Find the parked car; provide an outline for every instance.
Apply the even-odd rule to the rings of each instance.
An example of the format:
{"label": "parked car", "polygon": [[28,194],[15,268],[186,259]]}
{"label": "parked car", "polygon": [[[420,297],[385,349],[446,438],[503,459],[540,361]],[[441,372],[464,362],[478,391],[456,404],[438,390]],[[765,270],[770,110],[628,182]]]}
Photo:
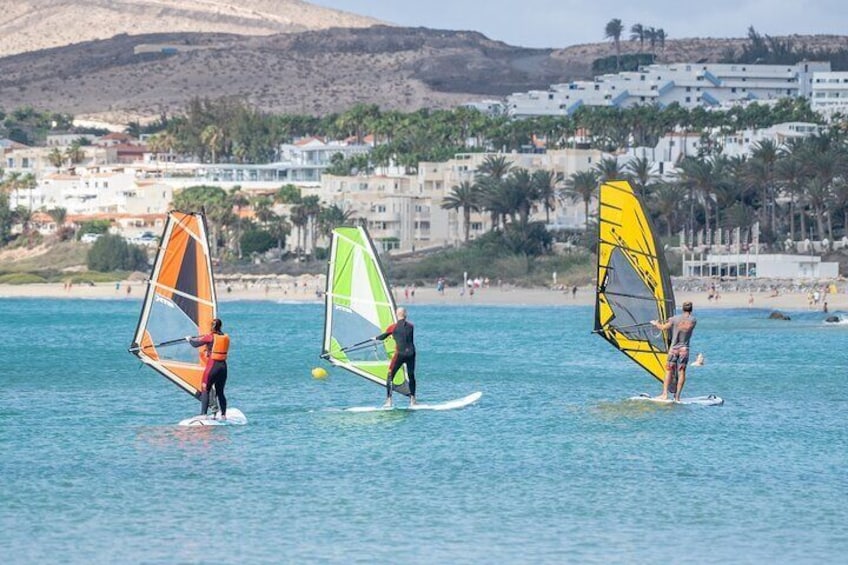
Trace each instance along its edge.
{"label": "parked car", "polygon": [[155,246],[158,242],[158,237],[151,232],[146,232],[128,239],[127,242],[135,245],[148,246]]}
{"label": "parked car", "polygon": [[96,233],[86,233],[81,236],[80,241],[84,243],[93,243],[99,239],[103,235]]}

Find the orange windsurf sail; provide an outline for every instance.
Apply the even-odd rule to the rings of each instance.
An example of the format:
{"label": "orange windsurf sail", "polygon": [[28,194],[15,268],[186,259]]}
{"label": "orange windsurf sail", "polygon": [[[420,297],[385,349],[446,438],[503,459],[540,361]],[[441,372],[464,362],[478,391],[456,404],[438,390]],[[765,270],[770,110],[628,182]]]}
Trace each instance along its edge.
{"label": "orange windsurf sail", "polygon": [[146,293],[134,339],[129,351],[190,394],[198,398],[205,362],[202,351],[194,348],[186,341],[185,336],[197,336],[209,332],[211,320],[217,317],[217,303],[204,215],[171,211],[168,216]]}

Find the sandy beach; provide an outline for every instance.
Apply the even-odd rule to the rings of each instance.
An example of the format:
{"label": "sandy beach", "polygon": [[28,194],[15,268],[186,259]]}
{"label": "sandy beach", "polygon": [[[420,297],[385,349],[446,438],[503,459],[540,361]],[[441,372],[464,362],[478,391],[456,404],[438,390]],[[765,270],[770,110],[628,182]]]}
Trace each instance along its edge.
{"label": "sandy beach", "polygon": [[[394,291],[397,303],[404,305],[462,305],[557,306],[588,306],[594,304],[594,289],[590,286],[579,287],[576,292],[538,288],[528,289],[506,286],[499,288],[476,288],[473,295],[467,289],[463,294],[458,287],[449,287],[441,294],[433,288],[417,287],[413,293],[411,288],[397,287]],[[848,294],[840,287],[840,292],[824,294],[824,300],[811,306],[807,291],[782,291],[775,297],[773,291],[757,291],[751,292],[727,291],[721,292],[718,300],[709,300],[707,292],[682,289],[675,292],[678,305],[685,301],[692,301],[696,309],[725,308],[748,308],[795,311],[823,311],[823,302],[827,302],[828,312],[848,311]],[[62,283],[11,285],[0,285],[0,298],[65,298],[139,300],[143,297],[146,285],[138,281],[124,281],[120,283],[100,283],[93,285],[74,285],[69,288]],[[321,302],[320,292],[324,287],[322,275],[300,281],[297,286],[290,284],[263,284],[241,283],[222,284],[218,286],[219,301],[240,300],[265,300],[277,302]]]}

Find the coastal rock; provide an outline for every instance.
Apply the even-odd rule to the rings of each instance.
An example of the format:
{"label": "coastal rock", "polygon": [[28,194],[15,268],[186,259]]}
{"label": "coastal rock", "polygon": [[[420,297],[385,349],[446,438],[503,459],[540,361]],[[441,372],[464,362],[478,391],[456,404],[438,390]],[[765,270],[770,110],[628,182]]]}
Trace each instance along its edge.
{"label": "coastal rock", "polygon": [[769,319],[786,320],[791,320],[790,316],[778,311],[774,311],[769,315]]}
{"label": "coastal rock", "polygon": [[825,320],[825,322],[830,323],[838,323],[841,321],[839,317],[840,316],[833,316],[828,316]]}

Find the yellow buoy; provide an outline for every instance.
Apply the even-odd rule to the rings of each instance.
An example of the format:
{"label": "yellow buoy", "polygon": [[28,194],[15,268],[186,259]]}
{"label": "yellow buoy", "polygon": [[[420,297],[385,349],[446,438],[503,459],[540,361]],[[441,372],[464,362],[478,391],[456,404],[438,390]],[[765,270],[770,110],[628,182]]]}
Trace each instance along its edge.
{"label": "yellow buoy", "polygon": [[323,368],[319,367],[316,367],[312,369],[311,373],[314,379],[323,379],[327,377],[328,375],[327,371]]}

